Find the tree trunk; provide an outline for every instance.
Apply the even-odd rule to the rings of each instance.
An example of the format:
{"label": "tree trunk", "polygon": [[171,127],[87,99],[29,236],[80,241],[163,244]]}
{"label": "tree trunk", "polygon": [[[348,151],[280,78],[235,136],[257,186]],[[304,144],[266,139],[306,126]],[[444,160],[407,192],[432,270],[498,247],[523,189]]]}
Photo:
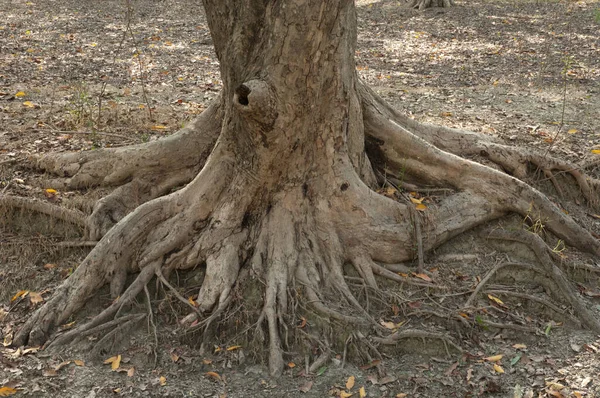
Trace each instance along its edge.
{"label": "tree trunk", "polygon": [[[419,124],[399,115],[359,81],[355,70],[356,18],[353,0],[316,0],[297,2],[254,0],[204,0],[206,12],[221,70],[224,89],[217,102],[194,124],[169,141],[169,145],[144,146],[139,157],[123,151],[104,151],[106,168],[93,168],[101,160],[85,157],[52,157],[42,160],[43,167],[56,171],[58,165],[69,165],[70,181],[85,180],[89,184],[146,180],[167,174],[161,190],[147,190],[140,202],[146,201],[108,230],[104,221],[94,231],[102,240],[48,303],[34,314],[17,335],[15,343],[42,343],[54,328],[65,321],[102,285],[110,282],[112,295],[119,299],[88,324],[55,340],[55,344],[90,331],[119,314],[121,308],[135,297],[155,274],[164,282],[171,270],[206,266],[206,274],[197,298],[200,313],[213,313],[202,321],[207,328],[235,299],[239,285],[256,278],[263,282],[262,308],[256,324],[266,323],[269,336],[269,362],[273,374],[283,371],[283,343],[279,335],[292,308],[290,300],[303,302],[327,319],[345,324],[375,324],[344,280],[349,265],[371,290],[379,288],[376,275],[393,280],[403,280],[385,266],[414,258],[417,238],[425,251],[470,228],[510,212],[540,216],[555,234],[580,249],[600,255],[599,242],[551,203],[545,196],[516,178],[450,153],[468,154],[471,133]],[[456,192],[428,210],[428,220],[417,235],[414,224],[421,224],[410,202],[402,203],[372,191],[385,181],[384,175],[395,177],[398,184],[424,184],[448,188]],[[504,165],[533,160],[522,154],[520,158],[498,143],[473,143]],[[167,191],[199,171],[186,187],[162,197]],[[140,272],[136,280],[123,292],[127,273]],[[583,179],[593,199],[596,181]],[[213,148],[204,164],[206,148]],[[113,211],[96,213],[100,218]],[[117,206],[126,215],[127,206]]]}

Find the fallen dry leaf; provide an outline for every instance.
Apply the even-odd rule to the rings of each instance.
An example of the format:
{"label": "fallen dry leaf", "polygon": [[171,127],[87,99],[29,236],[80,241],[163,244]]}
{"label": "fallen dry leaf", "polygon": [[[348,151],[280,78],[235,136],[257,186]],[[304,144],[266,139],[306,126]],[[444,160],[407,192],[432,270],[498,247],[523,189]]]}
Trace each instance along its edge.
{"label": "fallen dry leaf", "polygon": [[360,387],[359,392],[359,397],[361,398],[365,398],[367,395],[364,387]]}
{"label": "fallen dry leaf", "polygon": [[346,384],[346,388],[347,390],[351,390],[354,386],[355,382],[355,378],[354,376],[350,376],[347,380]]}
{"label": "fallen dry leaf", "polygon": [[18,391],[15,389],[10,387],[4,386],[2,387],[0,387],[0,397],[6,397],[14,394]]}
{"label": "fallen dry leaf", "polygon": [[484,358],[485,360],[490,362],[494,362],[498,361],[503,358],[503,355],[501,354],[497,355],[496,355]]}
{"label": "fallen dry leaf", "polygon": [[121,356],[119,353],[119,355],[111,357],[107,359],[102,363],[107,364],[111,364],[111,368],[113,371],[118,369],[120,365],[121,360]]}
{"label": "fallen dry leaf", "polygon": [[206,376],[208,376],[216,380],[217,381],[222,382],[222,378],[219,374],[215,372],[210,371],[206,373]]}
{"label": "fallen dry leaf", "polygon": [[31,304],[37,304],[43,302],[44,300],[41,294],[36,292],[30,292],[29,296]]}
{"label": "fallen dry leaf", "polygon": [[354,393],[344,392],[346,391],[341,391],[339,395],[340,398],[348,398],[352,396],[353,394]]}
{"label": "fallen dry leaf", "polygon": [[505,373],[503,368],[499,365],[498,364],[494,364],[493,366],[495,371],[500,374],[501,374]]}
{"label": "fallen dry leaf", "polygon": [[160,376],[159,381],[159,382],[161,386],[165,386],[167,384],[167,380],[166,377],[162,376]]}
{"label": "fallen dry leaf", "polygon": [[314,383],[313,381],[309,381],[305,383],[298,388],[300,392],[306,393],[310,391]]}
{"label": "fallen dry leaf", "polygon": [[134,367],[130,367],[132,368],[128,369],[127,374],[128,377],[133,377],[135,373],[135,369]]}

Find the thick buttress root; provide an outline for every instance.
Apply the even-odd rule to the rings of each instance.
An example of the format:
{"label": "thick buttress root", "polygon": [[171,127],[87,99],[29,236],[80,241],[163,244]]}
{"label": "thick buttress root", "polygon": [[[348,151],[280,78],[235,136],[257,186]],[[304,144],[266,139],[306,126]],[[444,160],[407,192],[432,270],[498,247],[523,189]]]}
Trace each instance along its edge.
{"label": "thick buttress root", "polygon": [[89,240],[99,240],[114,225],[141,204],[166,194],[192,180],[203,166],[219,135],[222,115],[220,102],[218,98],[195,120],[173,135],[166,138],[148,143],[124,147],[103,149],[78,153],[57,153],[44,156],[36,160],[35,167],[47,171],[61,178],[50,181],[49,185],[56,188],[85,189],[100,186],[117,188],[95,204],[93,211],[86,221]]}
{"label": "thick buttress root", "polygon": [[[230,304],[243,269],[264,284],[263,306],[257,324],[269,332],[269,361],[272,374],[280,374],[284,365],[286,314],[290,313],[290,292],[294,291],[305,306],[332,325],[349,324],[375,331],[381,336],[385,332],[348,285],[347,278],[358,278],[370,292],[379,291],[382,278],[402,283],[403,278],[385,266],[413,259],[415,237],[407,205],[374,193],[359,177],[360,173],[348,158],[336,159],[331,170],[325,169],[302,180],[267,186],[269,168],[253,170],[237,163],[236,155],[220,138],[202,170],[185,188],[149,201],[138,207],[106,231],[102,239],[80,266],[55,292],[53,298],[33,314],[14,339],[15,344],[40,344],[48,339],[53,329],[64,323],[104,284],[110,284],[112,297],[119,298],[89,323],[59,337],[51,343],[56,346],[101,329],[106,324],[117,325],[127,307],[155,274],[164,282],[171,271],[205,265],[206,273],[196,301],[198,314],[209,314],[204,321],[206,326]],[[366,93],[362,111],[371,164],[378,168],[404,169],[409,177],[427,184],[451,188],[457,192],[429,209],[431,221],[422,226],[423,249],[428,250],[468,229],[511,212],[538,217],[557,236],[581,250],[600,256],[600,243],[538,191],[516,178],[441,150],[407,127],[398,123]],[[403,338],[419,337],[440,339],[452,347],[453,342],[443,335],[410,331],[380,338],[375,342],[388,344]],[[102,178],[106,181],[123,181],[120,170]],[[74,180],[89,181],[79,174],[86,166],[79,166],[72,173]],[[126,275],[140,271],[134,282],[125,289]],[[594,330],[598,326],[584,314],[581,322]],[[565,293],[566,298],[575,309],[582,309],[579,302]],[[565,277],[550,268],[559,284]],[[246,98],[240,106],[248,106]]]}

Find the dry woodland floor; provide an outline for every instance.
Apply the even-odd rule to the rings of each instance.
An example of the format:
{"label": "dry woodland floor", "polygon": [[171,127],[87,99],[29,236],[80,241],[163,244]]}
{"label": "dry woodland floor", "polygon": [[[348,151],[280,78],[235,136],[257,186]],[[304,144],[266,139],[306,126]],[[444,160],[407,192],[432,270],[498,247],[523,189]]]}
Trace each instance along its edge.
{"label": "dry woodland floor", "polygon": [[[296,355],[282,377],[270,380],[265,366],[253,362],[244,347],[226,346],[202,356],[195,347],[193,337],[182,334],[177,325],[186,312],[169,291],[156,287],[153,305],[156,334],[152,327],[140,327],[119,349],[98,358],[76,349],[50,355],[42,351],[9,348],[11,336],[25,318],[77,265],[90,249],[78,243],[84,231],[33,212],[0,209],[0,339],[0,397],[17,389],[16,396],[106,397],[110,396],[293,397],[361,396],[361,386],[368,397],[600,397],[600,336],[578,329],[561,303],[555,311],[509,294],[479,295],[476,311],[462,315],[469,332],[444,316],[465,302],[479,281],[500,261],[532,259],[528,249],[485,240],[488,230],[502,226],[526,225],[540,230],[540,221],[509,217],[458,237],[426,257],[427,278],[444,289],[391,285],[399,298],[380,319],[391,328],[411,327],[445,332],[465,350],[461,355],[434,341],[405,340],[381,362],[343,363],[341,352],[314,374],[306,375],[303,357]],[[50,1],[0,0],[0,194],[37,198],[87,212],[104,191],[68,192],[55,185],[51,177],[25,167],[30,156],[55,151],[79,151],[155,140],[172,133],[201,112],[220,90],[218,67],[200,1],[133,1],[129,18],[125,1],[54,0]],[[600,6],[591,2],[468,1],[449,9],[410,10],[404,2],[359,0],[359,40],[356,58],[360,76],[394,106],[419,120],[472,130],[574,162],[598,178],[600,170],[600,118]],[[543,177],[530,180],[596,235],[600,235],[600,216],[583,207],[577,189],[566,186],[561,199]],[[526,274],[500,273],[485,288],[533,294],[544,293]],[[600,287],[593,275],[582,275],[577,286],[588,307],[600,317]],[[110,299],[108,291],[90,302],[76,322],[106,306]],[[568,248],[556,247],[566,261],[600,265]],[[189,287],[198,284],[194,271],[173,276],[172,283]],[[485,321],[517,325],[515,330],[487,328]],[[102,361],[113,355],[121,355],[116,371]],[[186,298],[193,291],[181,289]],[[423,202],[436,201],[433,194]]]}

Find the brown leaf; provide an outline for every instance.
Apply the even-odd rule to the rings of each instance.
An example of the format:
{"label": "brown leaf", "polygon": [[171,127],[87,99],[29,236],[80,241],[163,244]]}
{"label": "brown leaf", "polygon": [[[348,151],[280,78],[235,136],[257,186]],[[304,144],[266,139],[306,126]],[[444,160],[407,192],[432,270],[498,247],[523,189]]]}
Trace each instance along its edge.
{"label": "brown leaf", "polygon": [[310,391],[314,383],[313,381],[308,381],[302,385],[298,388],[300,392],[306,393]]}
{"label": "brown leaf", "polygon": [[70,361],[66,361],[62,362],[56,366],[55,365],[54,370],[58,371],[65,366],[66,366],[72,362]]}
{"label": "brown leaf", "polygon": [[135,369],[136,368],[132,367],[128,369],[127,374],[128,377],[133,377],[135,373]]}
{"label": "brown leaf", "polygon": [[459,364],[460,363],[456,362],[450,366],[446,371],[444,374],[447,376],[449,376],[455,371]]}
{"label": "brown leaf", "polygon": [[221,382],[223,381],[221,376],[219,374],[215,372],[210,371],[206,373],[206,376],[208,376],[216,380],[217,381]]}
{"label": "brown leaf", "polygon": [[31,304],[37,304],[44,301],[44,300],[41,294],[36,292],[30,292],[29,296]]}
{"label": "brown leaf", "polygon": [[360,367],[361,370],[367,370],[377,366],[380,364],[381,360],[373,360],[368,364]]}
{"label": "brown leaf", "polygon": [[228,351],[232,351],[242,348],[242,346],[240,345],[236,345],[228,347],[225,349]]}
{"label": "brown leaf", "polygon": [[177,362],[178,361],[180,357],[175,353],[171,353],[170,355],[171,359],[173,362]]}
{"label": "brown leaf", "polygon": [[54,369],[45,369],[42,373],[43,376],[46,377],[56,377],[57,375],[57,371]]}
{"label": "brown leaf", "polygon": [[428,275],[421,273],[413,273],[414,276],[421,279],[426,281],[428,282],[432,282],[432,280]]}
{"label": "brown leaf", "polygon": [[84,361],[80,360],[75,360],[73,361],[76,366],[81,366],[81,367],[85,366],[85,365]]}

